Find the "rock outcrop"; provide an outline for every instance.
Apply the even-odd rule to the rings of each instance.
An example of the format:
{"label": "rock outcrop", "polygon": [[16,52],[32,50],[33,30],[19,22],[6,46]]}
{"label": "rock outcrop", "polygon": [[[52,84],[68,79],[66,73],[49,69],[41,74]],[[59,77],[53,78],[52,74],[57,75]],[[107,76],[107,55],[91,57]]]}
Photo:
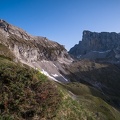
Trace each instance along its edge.
{"label": "rock outcrop", "polygon": [[[58,64],[63,64],[61,63],[70,64],[72,61],[72,59],[67,52],[63,45],[61,45],[58,43],[50,40],[45,37],[35,36],[33,36],[29,34],[23,30],[10,24],[3,20],[0,20],[0,43],[3,45],[7,46],[14,55],[12,56],[15,56],[14,60],[17,61],[19,61],[37,69],[39,69],[45,73],[54,75],[57,74],[56,76],[60,78],[64,79],[60,73],[59,74],[59,69],[54,65],[55,63],[59,66]],[[46,66],[45,64],[50,65],[51,66]],[[54,68],[54,73],[52,73],[52,72]],[[51,72],[48,73],[48,70],[49,71]],[[49,70],[47,69],[48,67],[49,69]],[[62,81],[64,81],[63,79]],[[49,64],[48,63],[49,61]]]}
{"label": "rock outcrop", "polygon": [[60,57],[69,58],[69,54],[68,56],[67,52],[64,47],[56,42],[51,41],[49,40],[45,37],[34,36],[30,35],[23,30],[19,28],[9,24],[5,21],[4,20],[0,20],[0,33],[5,39],[1,42],[4,43],[6,45],[8,45],[11,50],[15,53],[18,59],[24,59],[28,61],[35,61],[44,59],[49,60],[56,60]]}
{"label": "rock outcrop", "polygon": [[79,42],[79,44],[77,44],[72,48],[70,49],[69,53],[75,57],[77,58],[81,58],[96,59],[100,59],[115,60],[119,61],[120,59],[120,33],[110,32],[112,33],[108,32],[102,32],[100,33],[87,31],[83,31],[83,34],[82,41]]}

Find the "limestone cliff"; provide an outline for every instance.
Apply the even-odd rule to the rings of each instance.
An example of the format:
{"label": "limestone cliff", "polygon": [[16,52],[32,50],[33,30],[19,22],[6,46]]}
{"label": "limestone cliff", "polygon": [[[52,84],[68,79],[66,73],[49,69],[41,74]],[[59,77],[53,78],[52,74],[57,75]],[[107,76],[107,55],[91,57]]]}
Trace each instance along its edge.
{"label": "limestone cliff", "polygon": [[23,30],[19,28],[9,24],[5,21],[4,20],[0,20],[0,33],[3,38],[4,36],[4,40],[2,39],[1,38],[1,42],[5,44],[6,45],[8,45],[11,50],[15,53],[18,59],[22,59],[21,58],[31,62],[33,61],[45,59],[48,60],[56,60],[60,57],[62,57],[69,58],[69,54],[68,56],[67,52],[64,47],[56,42],[51,41],[49,40],[45,37],[39,37],[30,35]]}
{"label": "limestone cliff", "polygon": [[[56,42],[50,40],[45,37],[35,36],[33,36],[29,34],[20,28],[14,26],[10,24],[3,20],[0,20],[0,42],[1,44],[6,46],[14,55],[12,56],[15,56],[14,60],[17,61],[19,61],[37,69],[39,69],[45,73],[47,72],[47,75],[52,74],[54,77],[55,75],[60,78],[62,77],[64,79],[59,72],[59,69],[54,65],[55,63],[59,66],[60,63],[70,64],[72,60],[72,59],[67,52],[67,51],[63,46]],[[53,70],[54,72],[54,73],[52,72]],[[49,61],[49,65],[48,63]],[[49,70],[49,74],[48,72]]]}
{"label": "limestone cliff", "polygon": [[79,42],[79,44],[77,44],[72,48],[70,49],[69,53],[75,57],[77,58],[81,58],[98,59],[110,59],[119,60],[120,58],[120,33],[110,32],[112,33],[108,32],[102,32],[100,33],[88,31],[83,31],[83,34],[82,41]]}

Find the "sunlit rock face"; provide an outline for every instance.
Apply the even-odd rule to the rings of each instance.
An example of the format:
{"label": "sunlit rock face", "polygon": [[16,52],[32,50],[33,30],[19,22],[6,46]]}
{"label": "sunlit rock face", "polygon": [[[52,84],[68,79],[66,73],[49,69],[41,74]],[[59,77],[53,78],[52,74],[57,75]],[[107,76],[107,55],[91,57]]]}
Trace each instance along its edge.
{"label": "sunlit rock face", "polygon": [[44,71],[43,73],[47,73],[48,77],[53,76],[55,79],[56,80],[64,82],[65,81],[66,83],[66,79],[61,75],[59,71],[61,70],[64,71],[63,67],[62,69],[62,64],[71,64],[73,60],[68,53],[64,46],[59,44],[59,43],[52,41],[45,37],[39,36],[34,36],[29,34],[20,28],[17,27],[10,24],[3,20],[0,20],[0,44],[4,45],[9,48],[10,51],[14,54],[15,58],[14,58],[17,63],[19,61],[32,67],[39,70]]}
{"label": "sunlit rock face", "polygon": [[120,33],[110,32],[102,32],[100,33],[88,31],[83,31],[83,34],[82,41],[81,41],[73,47],[70,49],[69,53],[75,57],[77,58],[81,58],[98,59],[102,59],[106,58],[109,59],[109,58],[113,60],[113,59],[115,60],[119,60],[120,58]]}
{"label": "sunlit rock face", "polygon": [[10,24],[3,20],[0,20],[0,36],[4,38],[4,39],[5,40],[1,39],[1,43],[2,43],[9,46],[10,50],[12,50],[15,54],[18,59],[22,59],[30,62],[44,59],[49,60],[53,60],[53,61],[58,59],[61,58],[71,59],[66,50],[63,46],[64,45],[61,45],[56,42],[50,40],[45,37],[35,36],[33,36],[29,34],[20,28],[14,26]]}

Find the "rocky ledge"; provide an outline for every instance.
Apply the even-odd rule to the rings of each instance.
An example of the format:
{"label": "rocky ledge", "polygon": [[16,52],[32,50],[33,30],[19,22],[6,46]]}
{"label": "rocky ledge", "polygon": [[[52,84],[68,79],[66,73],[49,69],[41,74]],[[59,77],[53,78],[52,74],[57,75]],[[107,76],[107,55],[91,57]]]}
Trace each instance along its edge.
{"label": "rocky ledge", "polygon": [[[14,56],[14,60],[17,62],[19,62],[19,61],[32,67],[39,70],[43,73],[49,77],[53,76],[52,77],[53,80],[55,77],[55,80],[66,82],[66,79],[61,75],[60,70],[65,70],[62,68],[62,64],[71,64],[73,60],[72,59],[63,45],[60,45],[59,43],[52,41],[45,37],[37,36],[33,36],[29,34],[20,28],[14,26],[10,24],[3,20],[0,20],[0,45],[3,46],[4,44],[4,48],[8,48],[11,54],[14,54],[11,56]],[[8,57],[11,55],[7,56]],[[3,56],[3,53],[2,54]]]}
{"label": "rocky ledge", "polygon": [[79,43],[75,45],[75,46],[70,49],[69,53],[76,58],[80,58],[83,59],[81,58],[95,59],[93,60],[98,59],[103,59],[109,61],[119,61],[120,59],[120,33],[110,32],[103,32],[99,33],[97,32],[93,32],[85,30],[84,32],[83,30],[83,34],[82,41],[79,41]]}

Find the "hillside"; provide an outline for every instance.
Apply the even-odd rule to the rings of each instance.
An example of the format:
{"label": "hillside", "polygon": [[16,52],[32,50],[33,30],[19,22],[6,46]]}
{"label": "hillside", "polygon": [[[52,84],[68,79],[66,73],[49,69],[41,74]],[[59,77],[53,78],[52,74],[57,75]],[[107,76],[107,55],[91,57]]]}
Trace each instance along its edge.
{"label": "hillside", "polygon": [[[73,83],[61,85],[50,80],[44,75],[37,71],[25,65],[19,64],[2,57],[0,57],[0,86],[1,90],[0,97],[0,120],[49,120],[64,120],[74,120],[72,119],[79,120],[107,120],[105,119],[112,120],[119,120],[120,116],[119,112],[105,102],[99,97],[105,97],[100,92],[88,86],[76,83]],[[90,91],[95,91],[93,95],[93,92]]]}
{"label": "hillside", "polygon": [[[56,42],[50,40],[45,37],[37,36],[33,36],[27,33],[23,30],[22,29],[12,25],[3,20],[0,20],[0,43],[9,49],[9,50],[14,56],[14,61],[19,62],[26,64],[31,67],[39,70],[46,74],[48,76],[52,78],[57,81],[64,82],[68,81],[60,74],[59,69],[62,69],[62,64],[71,64],[71,63],[73,60],[67,52],[67,51],[63,46]],[[55,66],[60,66],[60,68],[58,67]]]}
{"label": "hillside", "polygon": [[45,37],[39,37],[30,35],[20,28],[14,26],[10,24],[3,20],[0,20],[0,90],[0,120],[119,120],[120,116],[120,86],[119,82],[120,78],[120,68],[118,64],[117,65],[87,60],[83,60],[77,61],[72,58],[71,57],[62,45],[50,40]]}

